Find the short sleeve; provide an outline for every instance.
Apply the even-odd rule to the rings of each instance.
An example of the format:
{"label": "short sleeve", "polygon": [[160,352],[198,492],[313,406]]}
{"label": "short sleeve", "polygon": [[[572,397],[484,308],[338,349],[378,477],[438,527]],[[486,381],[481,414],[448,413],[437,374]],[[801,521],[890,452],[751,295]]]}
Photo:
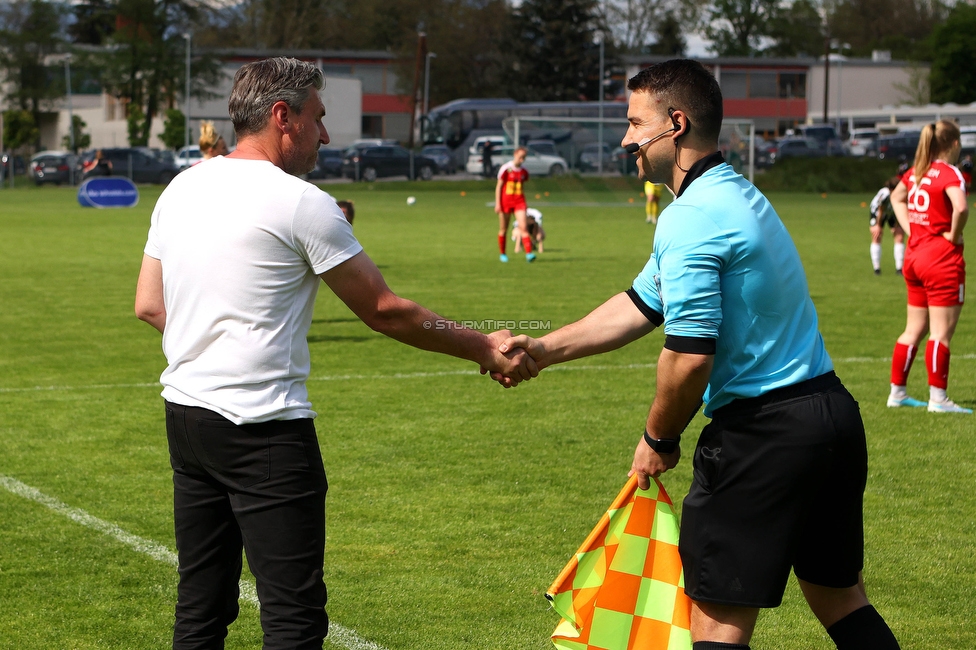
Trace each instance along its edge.
{"label": "short sleeve", "polygon": [[878,210],[888,198],[891,192],[886,188],[881,188],[872,200],[870,204],[870,211],[872,215],[876,214]]}
{"label": "short sleeve", "polygon": [[661,298],[660,276],[656,258],[653,252],[648,261],[643,269],[633,282],[632,289],[646,306],[653,311],[663,315],[664,310]]}
{"label": "short sleeve", "polygon": [[664,306],[665,334],[670,336],[717,339],[722,321],[722,289],[720,275],[731,258],[731,246],[726,236],[712,220],[699,210],[688,209],[672,215],[670,222],[680,224],[679,229],[662,233],[661,244],[655,248],[660,278],[661,300]]}
{"label": "short sleeve", "polygon": [[158,201],[152,213],[150,227],[146,244],[144,250],[144,254],[155,259],[161,259],[161,251],[158,230],[158,219],[160,211],[160,205],[161,201]]}
{"label": "short sleeve", "polygon": [[300,253],[304,256],[315,273],[321,274],[349,259],[363,250],[362,246],[354,236],[352,228],[331,196],[313,186],[303,194],[296,210],[293,227],[294,243]]}

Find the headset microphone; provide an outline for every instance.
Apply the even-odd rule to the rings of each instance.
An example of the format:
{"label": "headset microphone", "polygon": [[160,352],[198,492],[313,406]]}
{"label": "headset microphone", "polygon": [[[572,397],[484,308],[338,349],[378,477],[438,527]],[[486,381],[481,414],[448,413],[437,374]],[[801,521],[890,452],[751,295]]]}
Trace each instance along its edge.
{"label": "headset microphone", "polygon": [[628,154],[635,154],[644,147],[656,141],[670,133],[678,130],[678,126],[664,132],[652,138],[646,138],[640,142],[628,144],[624,148]]}

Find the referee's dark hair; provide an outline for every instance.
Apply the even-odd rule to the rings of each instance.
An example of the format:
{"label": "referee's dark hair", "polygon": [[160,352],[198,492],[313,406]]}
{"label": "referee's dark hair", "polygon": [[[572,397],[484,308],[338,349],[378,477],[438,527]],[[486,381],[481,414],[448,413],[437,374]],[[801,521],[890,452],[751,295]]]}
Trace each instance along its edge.
{"label": "referee's dark hair", "polygon": [[717,142],[720,134],[723,118],[723,108],[721,91],[718,82],[711,73],[699,62],[688,59],[673,59],[652,65],[642,70],[628,81],[628,89],[634,92],[644,92],[657,95],[667,107],[685,112],[690,123],[688,131],[697,139],[708,142]]}

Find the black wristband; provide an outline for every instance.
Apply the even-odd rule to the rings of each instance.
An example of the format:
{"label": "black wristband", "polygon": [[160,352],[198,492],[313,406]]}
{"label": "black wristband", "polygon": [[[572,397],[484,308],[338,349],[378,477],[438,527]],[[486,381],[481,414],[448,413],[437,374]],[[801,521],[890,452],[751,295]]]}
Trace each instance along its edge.
{"label": "black wristband", "polygon": [[670,454],[675,452],[678,448],[680,444],[680,437],[675,439],[658,439],[652,438],[646,430],[644,431],[643,438],[646,444],[652,449],[659,454]]}

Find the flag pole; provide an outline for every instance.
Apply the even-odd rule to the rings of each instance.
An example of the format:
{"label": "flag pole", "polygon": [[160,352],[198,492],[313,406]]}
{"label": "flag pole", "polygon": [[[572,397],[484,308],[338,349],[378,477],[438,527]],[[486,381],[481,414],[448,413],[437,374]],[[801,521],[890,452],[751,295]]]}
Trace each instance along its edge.
{"label": "flag pole", "polygon": [[[607,530],[610,521],[609,512],[617,510],[628,500],[637,483],[637,477],[635,473],[629,479],[600,520],[597,525],[590,533],[574,555],[572,560],[565,566],[546,593],[547,598],[552,599],[552,595],[577,567],[577,559],[579,555],[592,547],[594,541]],[[659,482],[655,477],[654,481],[660,486]]]}

